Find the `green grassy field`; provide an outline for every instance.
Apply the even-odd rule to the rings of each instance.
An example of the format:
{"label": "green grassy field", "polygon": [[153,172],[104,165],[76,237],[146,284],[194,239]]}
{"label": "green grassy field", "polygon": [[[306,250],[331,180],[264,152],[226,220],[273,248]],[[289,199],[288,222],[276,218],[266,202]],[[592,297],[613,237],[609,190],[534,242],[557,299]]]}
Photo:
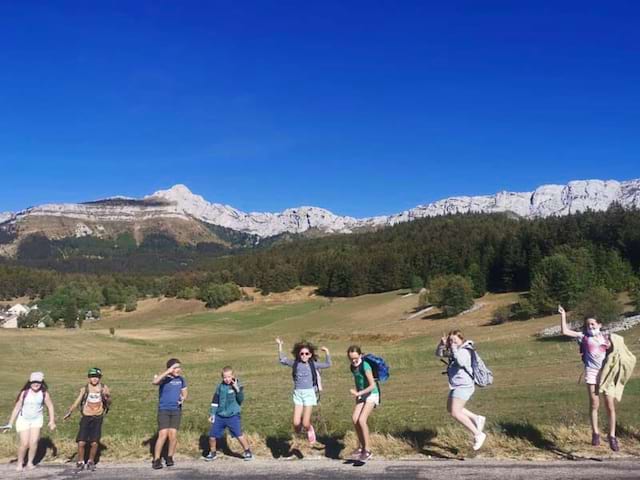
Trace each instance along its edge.
{"label": "green grassy field", "polygon": [[[448,388],[442,365],[433,354],[438,339],[447,329],[460,328],[479,345],[481,354],[496,376],[496,384],[476,392],[468,408],[488,416],[489,440],[479,456],[519,458],[555,458],[567,451],[587,456],[611,454],[604,446],[597,450],[586,445],[590,438],[585,384],[576,384],[582,368],[575,343],[557,340],[538,341],[532,334],[559,321],[551,317],[487,327],[492,310],[498,305],[515,301],[516,294],[488,295],[478,301],[485,306],[472,313],[452,319],[439,319],[434,315],[406,320],[417,303],[417,295],[406,297],[402,291],[349,299],[328,299],[302,296],[296,301],[240,305],[208,313],[192,302],[146,300],[137,313],[112,315],[76,331],[62,330],[0,331],[0,361],[4,378],[0,385],[0,418],[8,417],[16,394],[31,370],[45,371],[60,422],[51,439],[59,449],[58,458],[65,460],[72,457],[78,417],[62,424],[61,417],[83,384],[88,366],[100,366],[114,394],[114,404],[105,422],[103,459],[143,458],[149,453],[145,443],[154,435],[157,389],[150,384],[153,374],[162,371],[167,358],[177,356],[184,364],[190,395],[184,409],[180,454],[198,456],[198,440],[207,430],[208,405],[221,368],[230,363],[246,387],[246,401],[243,407],[243,423],[259,455],[277,456],[293,445],[305,454],[337,456],[343,448],[350,449],[354,441],[350,420],[353,403],[349,391],[353,383],[345,353],[352,342],[387,359],[393,372],[390,381],[383,385],[383,406],[373,413],[370,425],[375,433],[374,446],[382,456],[425,454],[447,457],[470,454],[470,438],[447,416],[445,405]],[[290,426],[292,384],[290,370],[278,364],[274,336],[281,335],[288,350],[296,339],[305,338],[331,349],[335,366],[323,374],[324,393],[315,415],[316,428],[327,451],[309,450],[301,439],[292,438]],[[640,379],[636,376],[628,386],[618,410],[623,455],[640,455]],[[14,433],[0,434],[0,458],[7,460],[14,457]],[[631,350],[640,355],[639,328],[624,333]],[[116,328],[115,338],[108,335],[109,326]]]}

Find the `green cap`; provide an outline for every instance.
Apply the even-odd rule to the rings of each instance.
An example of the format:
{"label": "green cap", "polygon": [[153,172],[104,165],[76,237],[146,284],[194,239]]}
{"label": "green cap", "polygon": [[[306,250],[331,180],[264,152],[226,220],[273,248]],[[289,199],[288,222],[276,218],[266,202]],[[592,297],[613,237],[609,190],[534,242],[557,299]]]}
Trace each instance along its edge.
{"label": "green cap", "polygon": [[88,377],[102,377],[102,373],[101,369],[96,367],[93,367],[89,369],[88,373]]}

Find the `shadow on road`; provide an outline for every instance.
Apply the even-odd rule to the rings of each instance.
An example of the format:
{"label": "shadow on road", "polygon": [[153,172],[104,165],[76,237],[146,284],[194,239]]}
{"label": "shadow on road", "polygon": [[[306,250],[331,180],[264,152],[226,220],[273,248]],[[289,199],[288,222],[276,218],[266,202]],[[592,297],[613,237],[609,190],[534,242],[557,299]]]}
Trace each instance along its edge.
{"label": "shadow on road", "polygon": [[[222,438],[217,440],[216,445],[216,449],[221,452],[226,456],[238,458],[242,459],[244,457],[239,453],[231,450],[227,441],[227,437],[226,435]],[[208,434],[202,434],[199,438],[199,448],[202,452],[202,456],[206,456],[210,452],[209,439]]]}
{"label": "shadow on road", "polygon": [[296,448],[292,449],[291,446],[291,442],[290,438],[282,437],[269,436],[266,440],[266,445],[270,450],[274,459],[282,458],[289,458],[294,456],[301,460],[304,456],[300,450]]}
{"label": "shadow on road", "polygon": [[[51,450],[51,457],[57,457],[58,453],[58,448],[49,437],[43,437],[39,439],[34,460],[34,464],[39,464],[43,461],[47,454],[47,450]],[[17,463],[17,458],[10,461],[10,463]]]}
{"label": "shadow on road", "polygon": [[442,459],[459,460],[463,460],[459,455],[459,450],[454,447],[449,447],[441,444],[435,441],[437,434],[436,430],[426,429],[424,430],[406,430],[394,433],[394,435],[400,438],[413,447],[416,452],[423,455]]}

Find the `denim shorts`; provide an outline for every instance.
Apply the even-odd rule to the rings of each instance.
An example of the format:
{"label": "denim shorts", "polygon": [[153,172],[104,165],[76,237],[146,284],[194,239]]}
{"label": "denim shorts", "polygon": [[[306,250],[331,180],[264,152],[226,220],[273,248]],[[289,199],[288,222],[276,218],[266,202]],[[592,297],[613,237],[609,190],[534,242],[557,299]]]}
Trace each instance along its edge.
{"label": "denim shorts", "polygon": [[228,428],[233,437],[237,438],[242,436],[241,420],[240,415],[236,415],[229,417],[221,417],[216,414],[214,423],[211,426],[209,434],[209,437],[216,438],[222,438],[224,434],[225,429]]}
{"label": "denim shorts", "polygon": [[303,406],[317,406],[317,397],[315,389],[311,388],[312,389],[295,389],[293,392],[293,399],[294,405]]}
{"label": "denim shorts", "polygon": [[456,398],[468,401],[471,397],[475,390],[475,386],[469,387],[457,387],[450,389],[449,394],[449,398]]}

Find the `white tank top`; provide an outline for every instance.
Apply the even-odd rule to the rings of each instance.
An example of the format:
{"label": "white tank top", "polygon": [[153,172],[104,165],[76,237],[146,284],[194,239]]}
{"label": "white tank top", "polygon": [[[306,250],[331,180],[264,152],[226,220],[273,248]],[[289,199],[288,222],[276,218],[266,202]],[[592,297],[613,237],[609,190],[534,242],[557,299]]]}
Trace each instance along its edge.
{"label": "white tank top", "polygon": [[29,389],[24,397],[24,399],[20,416],[29,421],[38,420],[43,414],[43,391],[34,392],[33,390]]}

